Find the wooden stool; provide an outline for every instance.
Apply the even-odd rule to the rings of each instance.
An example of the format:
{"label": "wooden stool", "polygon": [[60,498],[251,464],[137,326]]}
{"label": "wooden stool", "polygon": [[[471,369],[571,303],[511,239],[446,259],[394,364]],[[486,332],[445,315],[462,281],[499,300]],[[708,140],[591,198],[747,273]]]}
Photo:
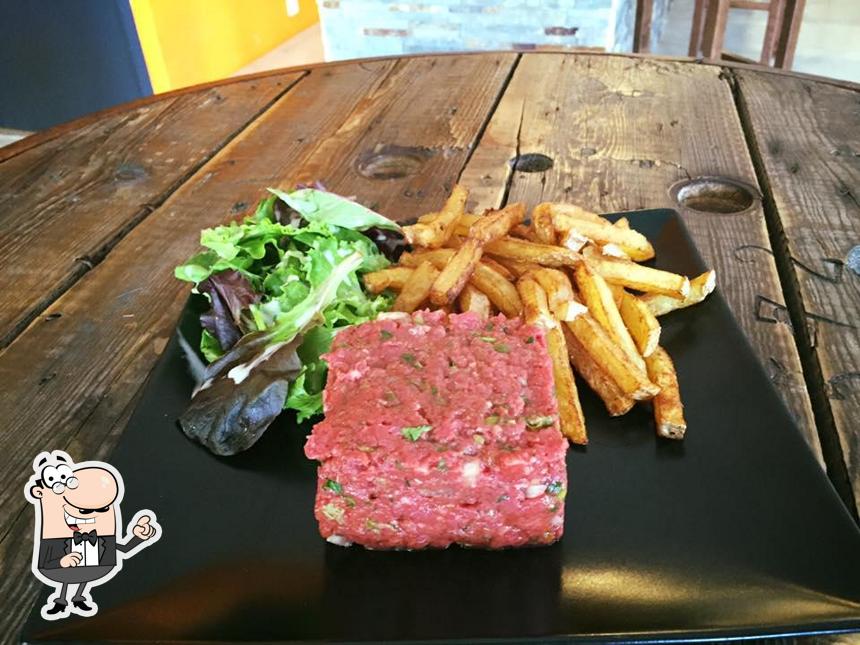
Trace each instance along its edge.
{"label": "wooden stool", "polygon": [[723,51],[729,8],[768,11],[768,18],[759,64],[789,69],[792,65],[806,0],[696,0],[689,49],[689,56],[698,57],[700,53],[706,58],[731,60],[743,62],[756,62],[740,56]]}

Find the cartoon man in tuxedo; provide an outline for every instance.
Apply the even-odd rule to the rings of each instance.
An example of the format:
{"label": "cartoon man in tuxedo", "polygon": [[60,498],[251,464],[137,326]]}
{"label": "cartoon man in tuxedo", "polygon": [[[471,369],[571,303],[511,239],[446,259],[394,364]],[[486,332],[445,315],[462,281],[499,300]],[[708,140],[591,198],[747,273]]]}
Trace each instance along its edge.
{"label": "cartoon man in tuxedo", "polygon": [[[154,514],[147,510],[138,511],[128,526],[125,537],[119,534],[122,524],[119,505],[124,493],[123,481],[119,473],[109,464],[93,461],[75,464],[66,452],[58,451],[40,453],[33,462],[34,473],[25,488],[25,498],[35,506],[36,515],[32,569],[38,579],[57,590],[42,608],[41,613],[46,620],[54,620],[68,616],[70,612],[83,616],[96,614],[97,608],[87,590],[108,581],[122,568],[122,560],[160,539],[161,531]],[[70,586],[76,587],[69,606],[68,595]]]}

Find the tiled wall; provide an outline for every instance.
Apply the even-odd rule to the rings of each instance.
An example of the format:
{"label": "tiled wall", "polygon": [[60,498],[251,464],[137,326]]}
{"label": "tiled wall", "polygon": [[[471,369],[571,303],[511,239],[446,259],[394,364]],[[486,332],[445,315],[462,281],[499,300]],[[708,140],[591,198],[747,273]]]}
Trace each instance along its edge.
{"label": "tiled wall", "polygon": [[[629,51],[632,45],[633,21],[636,0],[318,0],[326,60],[441,51],[536,49],[547,47],[594,47],[614,51]],[[668,0],[655,0],[655,17],[663,16]],[[655,27],[659,30],[659,20],[655,20]]]}

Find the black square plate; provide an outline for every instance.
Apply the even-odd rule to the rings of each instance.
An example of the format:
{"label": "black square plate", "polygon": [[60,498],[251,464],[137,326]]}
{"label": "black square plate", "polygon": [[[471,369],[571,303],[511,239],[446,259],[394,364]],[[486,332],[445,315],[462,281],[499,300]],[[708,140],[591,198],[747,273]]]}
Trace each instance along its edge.
{"label": "black square plate", "polygon": [[[316,467],[301,452],[310,425],[296,426],[294,418],[285,414],[252,450],[234,458],[218,459],[186,439],[174,422],[188,401],[192,383],[175,337],[168,345],[110,461],[125,475],[125,516],[143,507],[154,509],[165,532],[161,541],[129,560],[119,576],[92,592],[101,609],[96,617],[46,623],[34,611],[24,631],[25,640],[260,640],[611,639],[628,640],[802,634],[860,628],[860,534],[826,478],[734,320],[718,289],[704,304],[665,316],[662,342],[676,361],[690,430],[682,443],[655,439],[651,417],[644,405],[623,417],[611,420],[591,393],[582,393],[591,445],[570,451],[565,536],[552,547],[492,552],[456,548],[431,552],[375,552],[329,545],[319,537],[313,515]],[[649,236],[657,251],[657,266],[694,276],[705,268],[677,214],[669,209],[628,213],[631,225]],[[181,322],[188,336],[195,329],[192,305]]]}

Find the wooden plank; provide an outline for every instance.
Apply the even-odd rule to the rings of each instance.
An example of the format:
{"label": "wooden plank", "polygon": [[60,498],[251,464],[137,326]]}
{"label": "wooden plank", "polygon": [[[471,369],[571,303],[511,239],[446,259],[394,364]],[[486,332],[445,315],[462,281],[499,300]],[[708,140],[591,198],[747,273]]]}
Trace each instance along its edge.
{"label": "wooden plank", "polygon": [[[172,267],[197,249],[199,228],[225,222],[237,202],[253,204],[267,184],[276,184],[318,145],[319,140],[333,133],[367,93],[383,80],[395,64],[385,62],[309,75],[219,153],[117,245],[105,259],[59,299],[41,317],[0,354],[0,380],[8,385],[0,394],[2,477],[9,477],[9,488],[0,503],[3,537],[0,546],[0,567],[16,578],[29,579],[29,542],[13,540],[30,515],[20,495],[27,473],[27,463],[36,449],[70,446],[72,455],[79,458],[109,450],[112,427],[133,399],[167,341],[187,296],[188,287],[172,278]],[[17,606],[19,587],[11,583],[0,588],[0,603],[5,607]]]}
{"label": "wooden plank", "polygon": [[[508,201],[524,201],[530,206],[544,200],[564,200],[603,212],[659,207],[679,208],[668,192],[675,182],[699,176],[726,176],[756,185],[756,178],[736,113],[729,85],[714,67],[575,54],[524,56],[460,182],[480,188],[473,194],[478,208],[497,206],[505,200],[505,182],[510,184]],[[709,214],[681,209],[684,220],[706,261],[717,270],[718,285],[819,459],[820,449],[799,359],[787,317],[771,323],[762,313],[762,304],[771,301],[782,306],[782,292],[772,256],[754,249],[770,249],[762,209],[757,205],[741,214]],[[541,153],[553,158],[553,167],[543,173],[511,172],[507,162],[518,154]]]}
{"label": "wooden plank", "polygon": [[749,64],[757,64],[754,60],[738,54],[724,50],[721,54],[722,60],[732,62],[737,62]]}
{"label": "wooden plank", "polygon": [[332,135],[325,140],[302,166],[297,179],[304,182],[319,180],[326,186],[342,194],[355,195],[364,203],[395,219],[407,220],[439,207],[444,203],[511,73],[517,57],[514,53],[486,56],[466,56],[400,60],[386,81],[366,97],[354,114]]}
{"label": "wooden plank", "polygon": [[[7,609],[0,626],[16,630],[37,587],[29,581],[30,541],[15,538],[26,534],[30,515],[21,495],[33,455],[40,449],[67,447],[76,458],[107,452],[144,379],[165,345],[188,294],[188,286],[172,278],[172,267],[197,250],[199,229],[225,221],[237,201],[253,205],[268,184],[286,186],[302,178],[322,177],[332,189],[355,193],[360,199],[383,201],[387,212],[402,218],[440,206],[445,189],[456,180],[513,68],[517,55],[472,56],[459,64],[431,65],[422,60],[374,62],[336,66],[312,72],[220,152],[123,239],[104,260],[46,310],[44,314],[0,354],[0,416],[5,422],[0,434],[1,478],[7,483],[0,495],[0,564],[7,582],[0,582],[0,605]],[[441,150],[428,156],[401,179],[369,180],[356,170],[363,151],[383,143]],[[464,80],[461,74],[476,76],[472,87],[451,85]]]}
{"label": "wooden plank", "polygon": [[168,99],[113,116],[52,140],[0,164],[0,254],[4,259],[4,270],[0,275],[0,347],[4,347],[44,308],[105,256],[112,246],[262,110],[302,76],[294,72]]}
{"label": "wooden plank", "polygon": [[[767,179],[766,189],[772,197],[788,260],[786,269],[797,286],[801,314],[806,316],[806,330],[798,330],[813,363],[811,377],[820,377],[823,410],[818,415],[830,416],[846,468],[840,476],[849,478],[855,501],[860,501],[860,323],[860,259],[855,260],[853,272],[848,263],[848,254],[860,252],[860,93],[801,80],[740,71],[738,79],[742,107]],[[839,465],[828,462],[829,471]]]}

